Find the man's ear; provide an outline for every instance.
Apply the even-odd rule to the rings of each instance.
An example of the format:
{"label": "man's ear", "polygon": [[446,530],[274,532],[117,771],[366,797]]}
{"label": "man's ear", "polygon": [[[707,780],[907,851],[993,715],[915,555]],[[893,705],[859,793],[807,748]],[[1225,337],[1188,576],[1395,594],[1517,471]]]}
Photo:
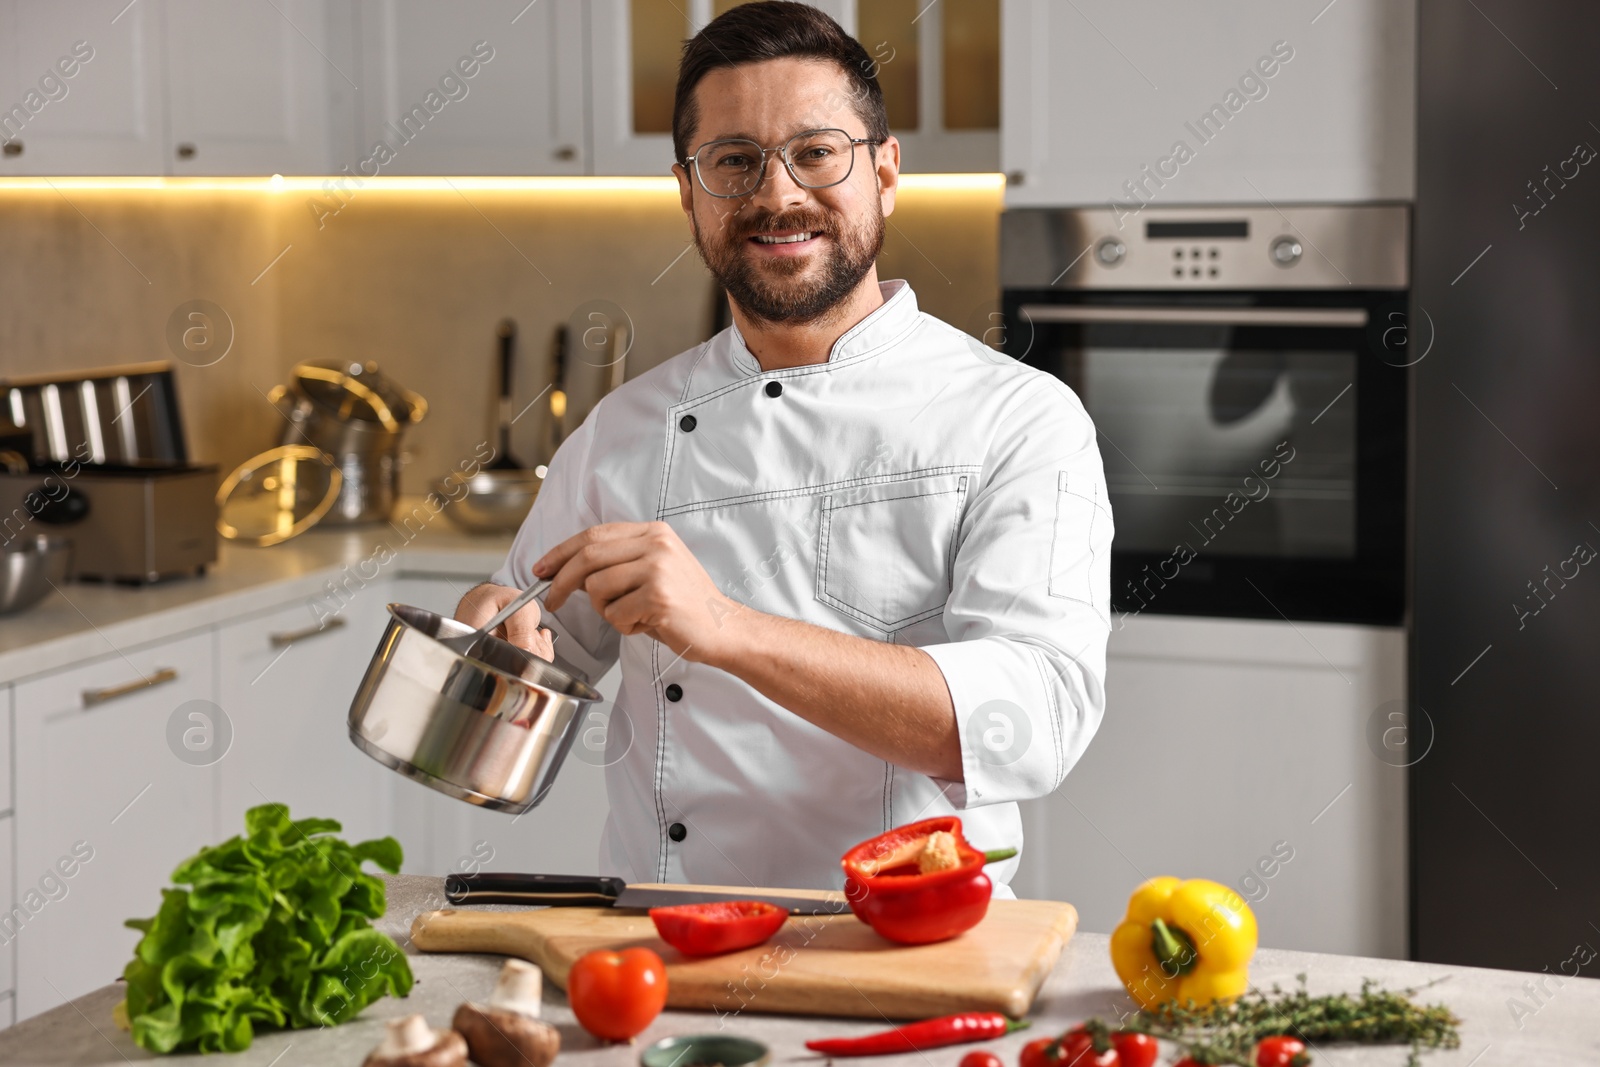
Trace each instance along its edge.
{"label": "man's ear", "polygon": [[692,220],[693,216],[693,181],[685,166],[675,163],[671,169],[678,183],[681,207],[685,214]]}
{"label": "man's ear", "polygon": [[894,209],[898,189],[900,162],[900,145],[897,138],[891,135],[876,150],[875,170],[883,216],[891,215]]}

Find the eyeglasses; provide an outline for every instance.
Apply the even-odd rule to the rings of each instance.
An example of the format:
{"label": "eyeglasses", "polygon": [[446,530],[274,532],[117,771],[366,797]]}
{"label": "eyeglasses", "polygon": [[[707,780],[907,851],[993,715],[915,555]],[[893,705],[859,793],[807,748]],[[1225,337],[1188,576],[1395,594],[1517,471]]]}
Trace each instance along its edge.
{"label": "eyeglasses", "polygon": [[852,137],[845,131],[837,129],[817,129],[804,131],[792,137],[781,147],[768,149],[748,139],[717,140],[703,144],[684,163],[693,165],[701,187],[713,197],[732,198],[748,195],[757,189],[764,178],[768,156],[778,154],[796,184],[809,189],[827,188],[845,181],[853,171],[854,147],[861,145],[881,145],[884,141]]}

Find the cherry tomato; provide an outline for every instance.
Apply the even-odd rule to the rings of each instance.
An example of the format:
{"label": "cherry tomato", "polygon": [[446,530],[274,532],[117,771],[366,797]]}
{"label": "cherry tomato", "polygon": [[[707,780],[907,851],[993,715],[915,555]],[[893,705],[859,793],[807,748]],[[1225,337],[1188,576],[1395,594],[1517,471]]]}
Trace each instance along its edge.
{"label": "cherry tomato", "polygon": [[1152,1067],[1158,1059],[1158,1042],[1148,1035],[1137,1033],[1120,1033],[1112,1033],[1111,1038],[1113,1045],[1119,1056],[1121,1067]]}
{"label": "cherry tomato", "polygon": [[1059,1050],[1056,1038],[1043,1037],[1029,1042],[1023,1048],[1019,1058],[1019,1067],[1060,1067]]}
{"label": "cherry tomato", "polygon": [[1080,1026],[1068,1032],[1061,1038],[1062,1054],[1055,1067],[1120,1067],[1120,1058],[1114,1046],[1102,1052],[1096,1051],[1092,1036]]}
{"label": "cherry tomato", "polygon": [[959,1067],[1003,1067],[1003,1063],[999,1057],[990,1051],[970,1051],[960,1059]]}
{"label": "cherry tomato", "polygon": [[1305,1053],[1306,1045],[1302,1040],[1286,1035],[1265,1037],[1256,1046],[1254,1062],[1258,1067],[1304,1067],[1311,1062],[1311,1058]]}
{"label": "cherry tomato", "polygon": [[579,1023],[594,1036],[609,1041],[626,1041],[645,1030],[665,1006],[667,995],[667,977],[663,961],[655,952],[644,948],[631,948],[618,952],[598,949],[581,957],[573,964],[568,977],[568,998]]}

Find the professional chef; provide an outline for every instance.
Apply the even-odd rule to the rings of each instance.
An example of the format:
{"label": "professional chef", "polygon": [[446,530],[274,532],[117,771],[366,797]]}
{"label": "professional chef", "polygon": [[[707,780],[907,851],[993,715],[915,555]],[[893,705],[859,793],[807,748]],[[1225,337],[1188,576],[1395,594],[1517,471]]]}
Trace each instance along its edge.
{"label": "professional chef", "polygon": [[[477,625],[535,579],[553,577],[543,615],[532,605],[509,623],[508,638],[548,657],[554,631],[560,661],[597,679],[621,661],[605,756],[610,811],[600,847],[600,872],[636,881],[840,888],[840,855],[857,842],[918,818],[956,814],[979,849],[1023,845],[1018,801],[1052,792],[1085,750],[1103,715],[1112,523],[1095,432],[1078,398],[1058,380],[998,354],[924,312],[905,281],[879,281],[875,264],[896,199],[900,160],[870,56],[828,16],[803,3],[767,2],[735,6],[685,45],[677,83],[673,133],[680,200],[700,255],[730,296],[733,326],[612,391],[562,445],[503,568],[462,600],[457,616]],[[1017,859],[988,868],[1003,897]]]}

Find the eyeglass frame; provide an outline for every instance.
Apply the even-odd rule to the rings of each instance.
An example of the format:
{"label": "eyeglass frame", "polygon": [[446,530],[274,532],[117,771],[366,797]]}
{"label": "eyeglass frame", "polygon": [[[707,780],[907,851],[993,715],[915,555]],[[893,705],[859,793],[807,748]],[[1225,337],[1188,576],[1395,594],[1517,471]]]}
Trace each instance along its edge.
{"label": "eyeglass frame", "polygon": [[[791,178],[799,188],[820,189],[831,188],[843,183],[854,173],[854,148],[863,145],[876,147],[886,143],[884,139],[852,138],[847,131],[836,127],[823,127],[800,131],[786,140],[781,146],[767,149],[751,138],[737,137],[716,139],[701,143],[684,161],[685,166],[693,165],[697,184],[709,195],[723,199],[735,199],[755,194],[766,180],[768,159],[772,154],[778,154]],[[824,185],[809,185],[799,179],[788,157],[787,149],[794,141],[806,136],[824,132],[837,132],[843,135],[851,145],[850,167],[839,179]],[[753,144],[761,154],[761,167],[759,176],[750,189],[744,192],[727,194],[714,192],[706,183],[697,163],[698,156],[712,146],[730,143]]]}

